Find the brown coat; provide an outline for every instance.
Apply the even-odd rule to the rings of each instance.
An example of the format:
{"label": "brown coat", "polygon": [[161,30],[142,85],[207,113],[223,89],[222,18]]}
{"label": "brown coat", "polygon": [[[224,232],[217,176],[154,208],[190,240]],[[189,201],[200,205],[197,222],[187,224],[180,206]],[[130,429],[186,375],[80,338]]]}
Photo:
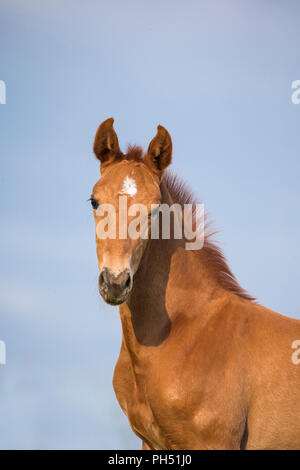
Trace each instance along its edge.
{"label": "brown coat", "polygon": [[[172,236],[170,240],[96,240],[100,273],[110,268],[114,281],[128,276],[126,289],[122,290],[124,298],[108,295],[108,286],[99,285],[100,292],[108,303],[120,303],[120,314],[123,332],[121,351],[115,370],[113,384],[119,402],[133,430],[143,440],[143,449],[300,449],[300,366],[292,360],[292,343],[300,338],[300,322],[273,312],[259,305],[239,286],[218,248],[206,237],[204,247],[198,251],[184,250],[184,240],[175,240]],[[135,198],[148,205],[159,197],[160,202],[186,202],[191,196],[171,177],[162,173],[171,161],[172,142],[167,131],[160,126],[143,160],[139,149],[131,149],[126,156],[121,153],[111,120],[106,120],[98,130],[94,147],[97,158],[101,161],[102,177],[95,186],[92,198],[97,201],[110,201],[117,206],[118,202],[114,197],[125,175],[134,175],[138,187],[143,188]]]}

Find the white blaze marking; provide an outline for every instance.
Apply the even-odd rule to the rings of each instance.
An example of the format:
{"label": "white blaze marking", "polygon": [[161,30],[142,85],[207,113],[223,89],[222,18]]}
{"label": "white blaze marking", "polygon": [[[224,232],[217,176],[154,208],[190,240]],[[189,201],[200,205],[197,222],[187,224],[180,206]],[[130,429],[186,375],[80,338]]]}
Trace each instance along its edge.
{"label": "white blaze marking", "polygon": [[135,180],[127,176],[126,176],[125,180],[124,180],[122,188],[119,194],[126,194],[132,197],[133,196],[136,194],[137,190],[137,188]]}

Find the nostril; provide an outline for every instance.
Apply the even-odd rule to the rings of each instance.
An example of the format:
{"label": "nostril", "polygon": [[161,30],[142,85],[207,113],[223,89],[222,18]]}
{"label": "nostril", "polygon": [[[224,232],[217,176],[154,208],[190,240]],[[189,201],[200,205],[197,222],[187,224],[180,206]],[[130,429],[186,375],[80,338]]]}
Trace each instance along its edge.
{"label": "nostril", "polygon": [[102,271],[99,276],[99,284],[100,286],[104,284],[105,282],[104,274],[103,271]]}
{"label": "nostril", "polygon": [[128,289],[130,286],[130,274],[128,274],[124,287],[126,289]]}

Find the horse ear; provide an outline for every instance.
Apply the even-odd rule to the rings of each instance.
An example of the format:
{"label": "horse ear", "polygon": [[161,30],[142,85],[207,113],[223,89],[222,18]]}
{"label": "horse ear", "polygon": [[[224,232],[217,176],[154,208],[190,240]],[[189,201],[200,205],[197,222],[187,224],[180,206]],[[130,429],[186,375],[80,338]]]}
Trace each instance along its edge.
{"label": "horse ear", "polygon": [[153,172],[159,175],[164,171],[171,162],[172,156],[172,141],[170,136],[167,130],[162,126],[158,125],[157,129],[157,133],[150,143],[146,156],[144,161]]}
{"label": "horse ear", "polygon": [[95,138],[93,149],[97,159],[99,159],[101,163],[106,165],[111,163],[121,156],[121,152],[119,147],[118,138],[113,126],[114,118],[109,118],[102,123],[98,128]]}

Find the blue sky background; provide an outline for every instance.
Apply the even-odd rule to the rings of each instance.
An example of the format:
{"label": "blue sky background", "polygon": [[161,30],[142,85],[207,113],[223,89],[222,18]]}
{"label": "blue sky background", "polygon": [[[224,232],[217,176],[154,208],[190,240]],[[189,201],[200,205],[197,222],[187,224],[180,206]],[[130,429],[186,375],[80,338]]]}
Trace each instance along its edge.
{"label": "blue sky background", "polygon": [[100,171],[92,153],[92,144],[97,125],[112,115],[122,148],[131,141],[147,146],[160,122],[170,131],[174,145],[174,169],[188,181],[211,215],[230,265],[241,282],[263,305],[300,319],[299,300],[300,232],[299,209],[300,144],[299,139],[300,106],[291,103],[291,82],[300,78],[299,54],[300,6],[298,1],[260,0],[152,1],[66,1],[0,0],[0,79],[6,81],[7,105],[0,105],[1,209],[0,254],[0,339],[7,343],[7,365],[0,367],[0,448],[140,448],[140,442],[132,433],[116,401],[111,383],[113,370],[120,348],[121,328],[117,309],[104,304],[97,294],[97,265],[91,207],[86,202]]}

